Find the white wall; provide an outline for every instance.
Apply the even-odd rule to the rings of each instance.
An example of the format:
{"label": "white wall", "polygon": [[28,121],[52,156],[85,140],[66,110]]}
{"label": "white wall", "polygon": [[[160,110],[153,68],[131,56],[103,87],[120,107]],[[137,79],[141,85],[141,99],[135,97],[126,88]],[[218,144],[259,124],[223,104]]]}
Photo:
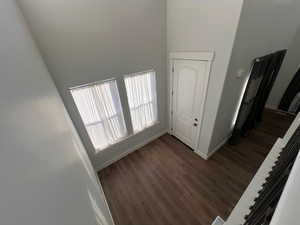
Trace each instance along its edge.
{"label": "white wall", "polygon": [[78,138],[56,89],[32,39],[20,12],[12,0],[1,0],[0,5],[0,74],[0,105],[1,109],[0,120],[0,141],[1,145],[0,158],[0,177],[1,181],[0,196],[0,224],[7,225],[98,225],[113,225],[102,191],[99,189],[98,182],[87,156]]}
{"label": "white wall", "polygon": [[[162,132],[166,129],[166,45],[166,0],[129,0],[125,2],[120,0],[115,1],[109,0],[84,0],[79,1],[69,0],[23,0],[19,2],[44,58],[73,121],[78,129],[95,167],[100,168],[112,159],[117,158],[132,147]],[[159,116],[160,124],[136,135],[96,155],[82,123],[70,94],[68,88],[82,84],[101,80],[113,77],[117,78],[121,99],[126,102],[126,94],[123,80],[123,75],[135,72],[148,70],[153,68],[157,74],[157,80]],[[124,108],[125,119],[130,132],[130,117],[128,108]]]}
{"label": "white wall", "polygon": [[207,154],[216,117],[219,103],[226,75],[227,68],[229,63],[231,52],[238,23],[243,0],[221,1],[217,0],[167,0],[167,24],[168,30],[167,34],[168,52],[181,51],[215,51],[215,60],[214,60],[210,78],[204,115],[203,126],[200,142],[200,150],[203,154]]}
{"label": "white wall", "polygon": [[[296,32],[299,22],[299,6],[300,2],[297,0],[287,0],[283,1],[279,0],[246,0],[244,3],[238,30],[232,54],[225,84],[222,96],[221,104],[219,108],[210,149],[214,149],[218,144],[231,133],[233,127],[233,123],[239,103],[240,98],[252,61],[255,57],[259,57],[277,50],[283,49],[288,47]],[[242,77],[243,78],[236,78],[239,70],[244,71]]]}
{"label": "white wall", "polygon": [[267,103],[267,106],[271,108],[277,108],[287,88],[294,76],[298,69],[300,65],[300,29],[298,29],[298,31],[292,42],[289,46],[287,54],[277,78]]}

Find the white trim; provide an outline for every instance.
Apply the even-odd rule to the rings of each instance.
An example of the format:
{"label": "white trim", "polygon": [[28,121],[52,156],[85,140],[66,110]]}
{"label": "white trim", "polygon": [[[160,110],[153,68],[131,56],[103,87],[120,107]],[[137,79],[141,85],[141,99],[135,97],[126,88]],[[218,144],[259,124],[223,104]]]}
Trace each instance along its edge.
{"label": "white trim", "polygon": [[194,152],[202,158],[202,159],[207,160],[209,159],[208,154],[204,153],[199,151],[200,152],[196,151]]}
{"label": "white trim", "polygon": [[149,143],[157,139],[168,132],[167,131],[166,129],[151,137],[150,137],[144,141],[136,145],[131,148],[128,149],[122,153],[113,158],[112,159],[105,162],[101,165],[96,165],[95,168],[96,171],[99,171],[109,166],[114,163],[123,158],[129,154],[143,147]]}
{"label": "white trim", "polygon": [[107,151],[116,145],[117,145],[126,140],[131,138],[136,135],[149,129],[155,126],[160,124],[160,121],[157,120],[155,121],[151,124],[143,129],[136,132],[131,133],[133,134],[128,134],[128,131],[126,136],[120,139],[116,142],[110,145],[103,149],[95,149],[94,155],[96,155],[100,153],[101,152]]}
{"label": "white trim", "polygon": [[222,225],[226,222],[219,216],[218,215],[214,221],[213,221],[212,225]]}
{"label": "white trim", "polygon": [[[201,113],[201,117],[199,118],[201,123],[201,126],[199,130],[198,137],[199,139],[197,145],[197,149],[194,150],[200,152],[200,139],[203,129],[203,123],[205,110],[205,106],[207,101],[208,85],[209,86],[211,70],[212,70],[212,62],[208,62],[207,68],[206,75],[204,79],[204,85],[203,96],[204,94],[203,100],[201,104],[202,111]],[[210,157],[208,154],[208,158]]]}
{"label": "white trim", "polygon": [[168,91],[169,107],[169,128],[168,126],[169,132],[172,136],[173,134],[172,126],[173,122],[173,117],[172,113],[173,109],[173,73],[174,63],[172,59],[169,59],[169,74],[168,78],[169,78],[168,82],[168,86],[169,92]]}
{"label": "white trim", "polygon": [[208,158],[209,158],[215,153],[219,150],[227,143],[231,136],[231,134],[229,135],[222,140],[217,146],[213,148],[213,150],[208,153]]}
{"label": "white trim", "polygon": [[265,107],[266,108],[273,110],[278,110],[278,106],[270,104],[266,104]]}
{"label": "white trim", "polygon": [[208,52],[172,52],[169,54],[169,58],[173,60],[176,59],[190,60],[205,61],[213,61],[214,57],[214,52],[210,51],[206,51]]}
{"label": "white trim", "polygon": [[199,138],[198,142],[196,146],[195,152],[199,154],[204,159],[208,156],[205,153],[198,151],[199,147],[199,143],[200,137],[202,131],[203,119],[205,110],[204,110],[206,103],[207,99],[207,95],[210,78],[211,71],[212,67],[212,62],[214,58],[214,52],[171,52],[169,55],[169,74],[168,78],[169,82],[168,81],[169,89],[168,95],[169,103],[169,134],[174,135],[173,131],[171,130],[173,122],[172,112],[173,110],[173,97],[172,93],[173,89],[173,78],[174,74],[173,70],[174,66],[174,62],[176,59],[181,60],[189,60],[202,61],[206,61],[206,70],[204,79],[203,90],[203,100],[201,103],[201,114],[199,118],[199,122],[201,122],[201,126],[197,135]]}
{"label": "white trim", "polygon": [[231,136],[231,134],[229,135],[220,142],[217,146],[213,148],[213,150],[208,153],[204,153],[200,151],[195,151],[195,153],[196,153],[201,157],[206,160],[208,160],[211,156],[212,158],[212,155],[222,148],[230,138]]}
{"label": "white trim", "polygon": [[72,87],[68,88],[69,90],[70,91],[78,89],[80,89],[93,86],[103,84],[103,83],[115,81],[115,82],[117,81],[116,78],[112,77],[114,78],[111,78],[103,80],[92,82],[84,84],[79,85]]}
{"label": "white trim", "polygon": [[151,70],[142,71],[129,74],[122,75],[124,76],[124,78],[137,76],[142,75],[149,73],[154,73],[156,76],[156,71],[153,69],[149,69]]}
{"label": "white trim", "polygon": [[272,218],[270,225],[295,224],[299,224],[299,203],[300,199],[299,192],[300,183],[299,179],[300,171],[300,154],[298,154],[295,161],[283,191],[279,201],[276,207],[276,209]]}
{"label": "white trim", "polygon": [[300,123],[300,113],[298,113],[298,114],[289,128],[285,134],[282,141],[283,141],[284,145],[283,148],[286,145],[297,129]]}
{"label": "white trim", "polygon": [[266,109],[274,111],[277,113],[279,113],[287,115],[297,116],[297,114],[295,113],[290,112],[286,111],[280,109],[275,106],[270,105],[266,105],[265,108]]}
{"label": "white trim", "polygon": [[250,206],[253,205],[253,201],[257,194],[259,190],[261,190],[263,184],[268,176],[279,156],[282,149],[282,139],[278,138],[269,153],[253,178],[247,188],[227,219],[224,225],[231,225],[244,224],[245,220],[245,215],[250,214]]}

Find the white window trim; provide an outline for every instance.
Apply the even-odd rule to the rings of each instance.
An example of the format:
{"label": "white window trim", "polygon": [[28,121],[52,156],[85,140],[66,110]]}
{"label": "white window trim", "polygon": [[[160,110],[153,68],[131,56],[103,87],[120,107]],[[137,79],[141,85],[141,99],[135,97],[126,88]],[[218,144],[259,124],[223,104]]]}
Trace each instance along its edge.
{"label": "white window trim", "polygon": [[70,91],[83,88],[85,87],[89,87],[95,85],[97,85],[112,81],[117,81],[117,78],[113,77],[111,78],[102,80],[93,82],[89,82],[89,83],[82,84],[75,86],[69,88],[69,92]]}
{"label": "white window trim", "polygon": [[[155,82],[156,80],[155,87],[155,95],[153,100],[143,104],[136,107],[134,108],[136,109],[141,107],[144,105],[151,104],[151,103],[155,105],[156,107],[156,120],[152,123],[142,129],[143,130],[134,131],[134,128],[132,132],[133,132],[131,136],[135,135],[148,129],[158,124],[160,124],[158,113],[158,107],[157,92],[157,88],[156,71],[153,69],[149,69],[151,70],[147,70],[133,73],[124,75],[123,78],[124,84],[127,77],[132,77],[146,74],[147,73],[154,73],[155,77]],[[131,111],[129,104],[128,104],[130,116],[131,124],[133,127],[132,123],[132,120],[130,111]],[[128,100],[128,96],[126,87],[126,83],[125,86],[126,94],[127,102]]]}
{"label": "white window trim", "polygon": [[[107,79],[83,84],[72,87],[69,88],[70,93],[77,111],[81,119],[81,122],[85,131],[86,132],[88,137],[88,141],[90,142],[91,146],[93,146],[94,154],[97,154],[110,149],[115,146],[128,139],[142,132],[144,132],[150,129],[155,126],[159,125],[160,121],[158,115],[158,110],[157,89],[157,81],[156,84],[155,96],[153,100],[136,107],[134,108],[139,109],[137,108],[144,106],[142,105],[152,104],[156,105],[156,117],[157,117],[155,121],[141,130],[134,132],[134,130],[133,129],[131,134],[130,134],[126,126],[126,120],[125,123],[125,127],[127,131],[127,135],[121,138],[116,142],[111,144],[104,148],[95,148],[89,136],[87,129],[87,127],[103,123],[103,121],[98,121],[91,123],[89,123],[85,124],[82,119],[78,109],[77,108],[76,103],[72,96],[71,91],[74,90],[101,84],[111,81],[116,81],[116,84],[117,82],[117,78],[114,77]],[[155,80],[156,78],[156,71],[153,69],[149,70],[147,70],[139,72],[135,72],[130,74],[123,75],[123,81],[125,82],[126,77],[130,77],[135,76],[142,75],[146,73],[154,73],[155,75]],[[121,98],[120,99],[121,105],[123,113],[124,119],[125,121],[126,116],[124,113],[124,109],[123,107],[124,105]],[[126,108],[128,107],[130,120],[131,126],[132,124],[130,110],[129,104]],[[116,115],[111,116],[107,119],[110,119],[119,115],[117,113]],[[125,86],[125,88],[127,101],[128,101],[127,91]],[[118,91],[119,93],[119,88],[117,84]]]}
{"label": "white window trim", "polygon": [[[128,131],[125,120],[124,111],[122,105],[122,101],[120,97],[119,95],[119,100],[121,105],[121,110],[123,115],[124,123],[126,134],[124,137],[120,138],[116,141],[103,148],[99,148],[95,147],[88,132],[87,128],[92,126],[95,125],[103,123],[105,121],[96,121],[92,123],[89,123],[85,124],[76,105],[76,103],[71,93],[74,90],[81,89],[86,87],[87,88],[96,85],[100,85],[109,82],[113,81],[116,82],[117,92],[118,90],[118,96],[119,94],[119,88],[117,82],[117,78],[113,77],[108,79],[92,82],[90,82],[85,84],[79,85],[72,87],[69,88],[69,93],[70,93],[74,103],[76,109],[81,119],[81,122],[85,131],[87,136],[89,137],[88,140],[93,148],[94,155],[95,154],[97,154],[108,149],[117,144],[125,140],[131,136],[128,132]],[[107,118],[107,120],[109,120],[115,117],[118,117],[120,114],[117,113]]]}

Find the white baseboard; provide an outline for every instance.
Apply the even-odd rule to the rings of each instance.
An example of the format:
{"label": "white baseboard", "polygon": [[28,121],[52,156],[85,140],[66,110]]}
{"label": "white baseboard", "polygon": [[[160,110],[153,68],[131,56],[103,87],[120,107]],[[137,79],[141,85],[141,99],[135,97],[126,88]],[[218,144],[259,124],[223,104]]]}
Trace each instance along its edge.
{"label": "white baseboard", "polygon": [[[98,171],[99,171],[109,166],[114,163],[123,158],[129,154],[139,149],[158,138],[167,133],[168,133],[168,129],[166,129],[162,131],[155,135],[150,137],[142,142],[132,147],[110,160],[109,160],[102,164],[98,166],[95,166],[95,170]],[[231,136],[230,134],[228,137],[227,137],[222,141],[211,151],[207,154],[199,151],[194,152],[196,153],[201,157],[206,160],[207,160],[224,145],[228,140]]]}
{"label": "white baseboard", "polygon": [[208,153],[207,154],[199,151],[196,152],[199,156],[206,160],[207,160],[215,153],[223,146],[224,146],[231,136],[231,134],[229,135],[225,138],[214,148],[213,149],[213,150]]}
{"label": "white baseboard", "polygon": [[155,135],[150,137],[142,142],[136,145],[131,148],[128,149],[119,155],[110,160],[107,161],[101,165],[97,166],[95,166],[95,170],[98,171],[99,171],[109,166],[114,163],[123,158],[129,154],[143,147],[149,143],[160,137],[168,132],[168,130],[167,129],[160,132]]}
{"label": "white baseboard", "polygon": [[222,225],[226,222],[220,217],[218,215],[212,224],[213,225]]}
{"label": "white baseboard", "polygon": [[205,160],[208,160],[208,155],[205,153],[199,151],[195,151],[195,153],[199,155],[199,156]]}
{"label": "white baseboard", "polygon": [[209,158],[222,147],[226,144],[232,135],[233,134],[229,133],[231,134],[226,137],[214,148],[213,149],[208,155],[208,159]]}
{"label": "white baseboard", "polygon": [[266,103],[265,108],[274,110],[278,110],[278,106],[276,105],[267,104]]}

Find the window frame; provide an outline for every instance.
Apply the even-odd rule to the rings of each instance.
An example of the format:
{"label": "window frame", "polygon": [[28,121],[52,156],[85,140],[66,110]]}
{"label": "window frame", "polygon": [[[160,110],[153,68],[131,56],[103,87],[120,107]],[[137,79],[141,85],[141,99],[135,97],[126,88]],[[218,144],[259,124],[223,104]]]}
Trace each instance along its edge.
{"label": "window frame", "polygon": [[[117,79],[113,77],[113,78],[88,83],[81,85],[76,86],[69,88],[69,92],[81,121],[82,124],[88,137],[89,142],[90,142],[93,147],[94,153],[97,154],[121,142],[126,139],[130,136],[128,130],[127,124],[126,124],[123,106],[122,101],[120,95]],[[114,82],[115,84],[116,89],[116,93],[110,93],[113,95],[117,95],[119,103],[120,103],[119,108],[120,106],[119,112],[121,113],[116,112],[116,114],[110,116],[105,119],[105,121],[103,119],[98,121],[93,122],[89,123],[85,123],[80,112],[75,100],[72,94],[72,91],[91,87],[104,84],[109,82]],[[95,146],[91,137],[89,133],[88,128],[100,124],[102,124],[106,121],[113,119],[113,118],[117,118],[119,121],[121,118],[120,124],[123,128],[125,132],[124,136],[120,138],[119,138],[114,142],[102,148],[101,147],[97,147]]]}
{"label": "window frame", "polygon": [[[125,87],[127,102],[128,100],[129,115],[131,123],[133,135],[137,134],[146,130],[154,126],[155,125],[160,123],[159,120],[158,113],[158,109],[157,90],[157,86],[156,71],[153,69],[149,70],[123,75],[123,79]],[[135,110],[147,105],[153,104],[154,106],[153,108],[155,112],[155,120],[149,125],[144,127],[143,129],[135,131],[133,125],[131,110],[129,100],[128,93],[126,85],[126,78],[144,75],[146,74],[149,73],[153,74],[154,78],[154,86],[155,88],[153,94],[153,100],[142,104],[133,108]]]}

